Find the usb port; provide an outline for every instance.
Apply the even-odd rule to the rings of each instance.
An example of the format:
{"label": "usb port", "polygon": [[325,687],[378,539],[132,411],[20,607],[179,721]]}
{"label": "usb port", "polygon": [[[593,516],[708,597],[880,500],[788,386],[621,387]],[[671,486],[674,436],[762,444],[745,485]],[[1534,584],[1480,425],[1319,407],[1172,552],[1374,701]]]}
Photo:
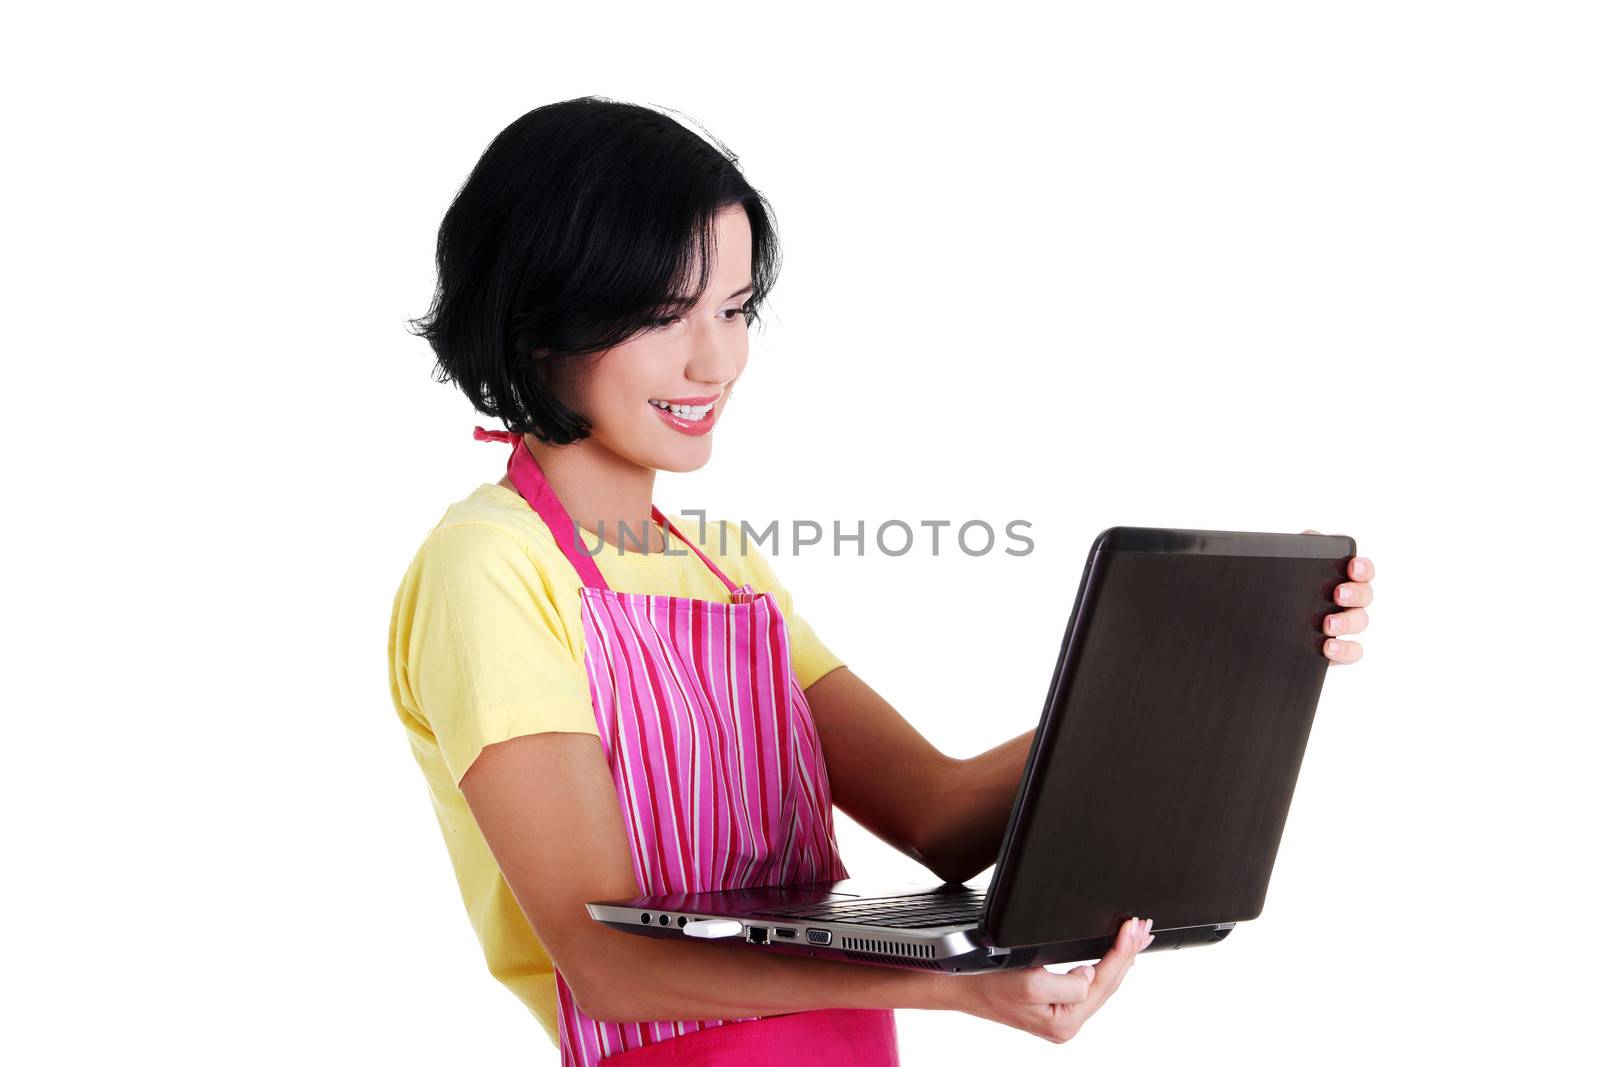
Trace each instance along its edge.
{"label": "usb port", "polygon": [[768,941],[768,930],[764,927],[753,927],[747,927],[747,942],[754,944],[766,944]]}
{"label": "usb port", "polygon": [[796,930],[792,928],[776,928],[775,933],[777,937],[791,939],[796,937]]}

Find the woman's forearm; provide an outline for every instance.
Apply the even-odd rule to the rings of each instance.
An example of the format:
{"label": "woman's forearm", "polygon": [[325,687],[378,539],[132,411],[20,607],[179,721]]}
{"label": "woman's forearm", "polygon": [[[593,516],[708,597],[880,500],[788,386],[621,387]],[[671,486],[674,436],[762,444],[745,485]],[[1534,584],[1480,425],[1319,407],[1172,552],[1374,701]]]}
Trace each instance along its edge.
{"label": "woman's forearm", "polygon": [[[832,1008],[954,1008],[962,977],[771,953],[735,945],[647,938],[601,927],[591,933],[586,950],[586,988],[578,992],[582,1009],[593,1017],[612,1022],[739,1018]],[[1031,730],[977,756],[958,761],[945,788],[940,820],[925,849],[929,869],[946,881],[963,882],[995,863],[1034,734]]]}
{"label": "woman's forearm", "polygon": [[585,989],[574,988],[581,1009],[592,1017],[608,1022],[744,1018],[832,1008],[953,1008],[952,988],[962,977],[788,955],[735,945],[649,938],[604,928],[593,932],[588,946]]}
{"label": "woman's forearm", "polygon": [[938,806],[936,825],[923,848],[926,864],[937,876],[949,882],[964,882],[985,870],[996,861],[1035,732],[1031,730],[979,755],[957,762],[943,795],[946,800]]}

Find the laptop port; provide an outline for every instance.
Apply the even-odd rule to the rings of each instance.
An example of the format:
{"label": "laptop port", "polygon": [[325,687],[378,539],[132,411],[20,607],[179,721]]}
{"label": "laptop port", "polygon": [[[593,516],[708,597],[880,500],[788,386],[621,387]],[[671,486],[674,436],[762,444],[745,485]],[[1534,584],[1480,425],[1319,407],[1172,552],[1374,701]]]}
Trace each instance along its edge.
{"label": "laptop port", "polygon": [[652,921],[652,917],[650,913],[643,913],[641,916],[641,920],[642,924],[649,925]]}
{"label": "laptop port", "polygon": [[831,931],[819,929],[807,929],[806,933],[808,942],[818,945],[830,945],[832,936]]}
{"label": "laptop port", "polygon": [[795,929],[789,928],[776,928],[775,935],[781,938],[794,939],[797,935]]}
{"label": "laptop port", "polygon": [[679,916],[677,919],[677,926],[680,928],[685,927],[689,919],[685,916]]}
{"label": "laptop port", "polygon": [[768,930],[764,927],[753,927],[747,927],[746,934],[746,939],[749,943],[761,945],[768,943]]}

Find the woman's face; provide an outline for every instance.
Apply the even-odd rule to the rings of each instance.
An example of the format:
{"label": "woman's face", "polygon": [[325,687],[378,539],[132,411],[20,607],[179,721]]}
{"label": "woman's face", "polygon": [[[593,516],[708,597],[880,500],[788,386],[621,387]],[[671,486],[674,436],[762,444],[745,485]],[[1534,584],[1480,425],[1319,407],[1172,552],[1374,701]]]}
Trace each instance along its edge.
{"label": "woman's face", "polygon": [[573,406],[593,423],[589,441],[636,465],[678,473],[699,468],[709,460],[715,423],[724,412],[732,386],[748,359],[748,326],[742,309],[750,294],[752,238],[745,210],[737,205],[719,212],[714,221],[714,250],[709,282],[697,306],[598,355],[582,376]]}

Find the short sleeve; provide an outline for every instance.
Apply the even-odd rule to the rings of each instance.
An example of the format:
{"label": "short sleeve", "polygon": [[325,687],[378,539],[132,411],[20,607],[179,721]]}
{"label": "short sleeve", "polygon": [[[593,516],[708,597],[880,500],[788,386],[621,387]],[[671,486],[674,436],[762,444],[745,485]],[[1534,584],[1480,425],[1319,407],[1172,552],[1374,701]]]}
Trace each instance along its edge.
{"label": "short sleeve", "polygon": [[801,689],[805,689],[834,669],[845,666],[844,662],[822,643],[806,620],[797,613],[791,593],[779,582],[769,562],[749,537],[741,541],[739,525],[722,519],[724,543],[728,546],[724,560],[731,558],[749,575],[749,579],[758,591],[772,592],[777,600],[788,629],[792,668]]}
{"label": "short sleeve", "polygon": [[515,737],[549,731],[598,734],[581,653],[575,653],[544,577],[525,547],[509,533],[484,523],[461,523],[435,529],[419,551],[397,612],[407,635],[406,678],[420,715],[437,740],[444,762],[457,785],[485,746]]}

